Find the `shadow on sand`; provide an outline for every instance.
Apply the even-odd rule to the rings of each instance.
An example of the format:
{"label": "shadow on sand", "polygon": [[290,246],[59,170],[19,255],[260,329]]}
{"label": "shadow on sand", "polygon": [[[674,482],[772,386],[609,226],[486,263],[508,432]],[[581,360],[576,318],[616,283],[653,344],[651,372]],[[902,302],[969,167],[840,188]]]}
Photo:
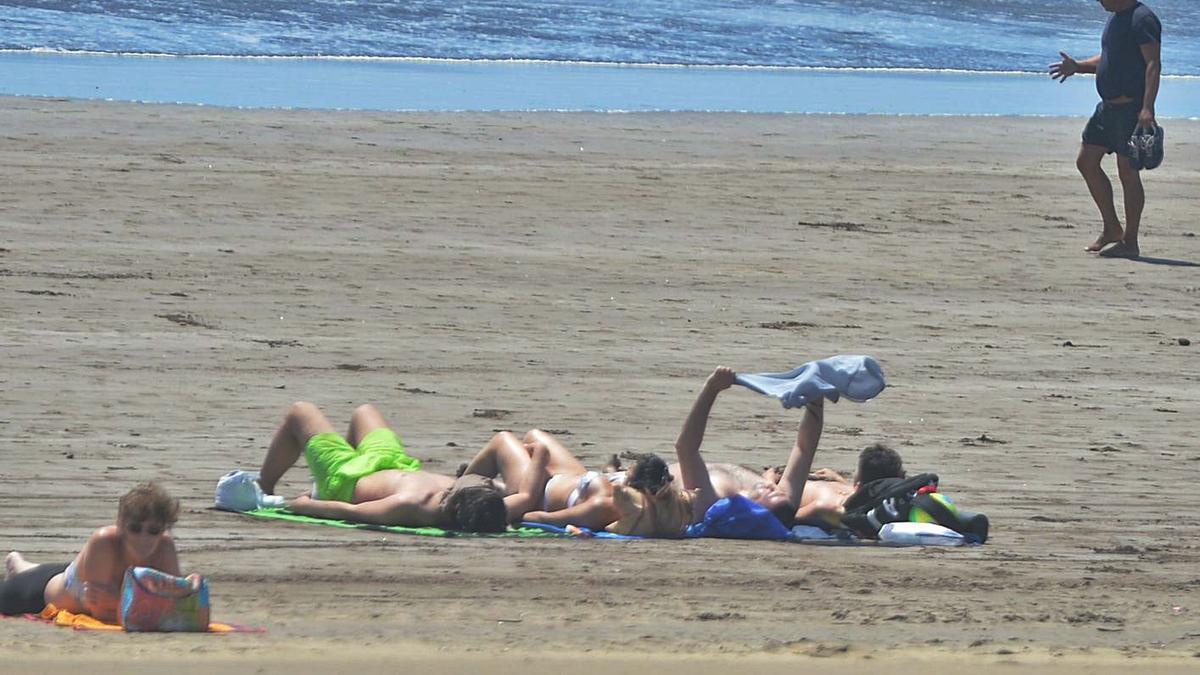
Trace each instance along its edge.
{"label": "shadow on sand", "polygon": [[1200,263],[1182,260],[1143,256],[1124,258],[1131,261],[1155,265],[1190,267],[1200,267]]}

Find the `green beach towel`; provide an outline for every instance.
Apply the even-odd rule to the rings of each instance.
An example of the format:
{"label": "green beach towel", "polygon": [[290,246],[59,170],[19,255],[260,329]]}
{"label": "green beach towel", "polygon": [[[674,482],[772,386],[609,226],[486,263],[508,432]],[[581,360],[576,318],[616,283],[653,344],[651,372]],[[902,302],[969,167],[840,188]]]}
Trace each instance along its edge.
{"label": "green beach towel", "polygon": [[491,537],[522,538],[564,538],[572,535],[527,527],[511,528],[506,533],[476,533],[462,532],[433,527],[416,527],[388,526],[350,522],[336,519],[327,519],[295,514],[284,508],[274,508],[268,507],[238,512],[254,517],[354,529],[391,532],[395,533],[437,537]]}

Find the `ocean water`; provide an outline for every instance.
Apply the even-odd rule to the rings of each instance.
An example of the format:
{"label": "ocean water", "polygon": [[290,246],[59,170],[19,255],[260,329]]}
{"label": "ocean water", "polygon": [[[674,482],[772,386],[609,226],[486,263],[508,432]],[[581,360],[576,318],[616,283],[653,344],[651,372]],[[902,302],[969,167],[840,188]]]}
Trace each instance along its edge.
{"label": "ocean water", "polygon": [[[1106,12],[1092,0],[606,0],[467,0],[368,0],[171,0],[0,0],[0,93],[74,96],[255,106],[432,109],[764,110],[774,112],[891,112],[987,114],[973,105],[945,105],[970,82],[986,88],[1012,82],[1010,73],[1042,73],[1061,49],[1081,58],[1097,53]],[[1157,0],[1150,4],[1164,21],[1164,72],[1175,77],[1164,90],[1164,104],[1178,115],[1200,115],[1192,99],[1200,77],[1200,0]],[[1001,106],[997,114],[1063,114],[1088,96],[1073,94],[1092,85],[1076,80],[1055,93],[1030,76],[1020,105]],[[827,83],[827,74],[833,73],[896,98],[875,107],[854,97],[786,95],[786,89]],[[338,79],[378,88],[412,90],[432,83],[448,90],[446,96],[347,95]],[[911,70],[944,73],[913,95]],[[564,95],[580,81],[600,86],[609,96]],[[244,97],[203,84],[208,78],[245,84]],[[665,97],[646,95],[648,87],[672,87]],[[280,77],[304,83],[300,91],[290,92]],[[879,72],[894,73],[881,86]],[[191,90],[174,84],[182,76]],[[1171,101],[1171,89],[1185,94]]]}

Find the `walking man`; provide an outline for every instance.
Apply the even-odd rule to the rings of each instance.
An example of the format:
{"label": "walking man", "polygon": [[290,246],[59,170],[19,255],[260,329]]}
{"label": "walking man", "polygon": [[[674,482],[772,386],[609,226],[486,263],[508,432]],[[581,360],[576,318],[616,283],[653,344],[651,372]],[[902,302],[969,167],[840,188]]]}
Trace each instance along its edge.
{"label": "walking man", "polygon": [[[1159,89],[1161,69],[1161,23],[1149,7],[1136,0],[1098,0],[1103,8],[1112,14],[1103,33],[1101,54],[1078,62],[1063,51],[1061,61],[1049,66],[1050,77],[1062,82],[1075,73],[1094,73],[1101,101],[1084,129],[1077,165],[1102,216],[1103,228],[1100,236],[1085,249],[1107,257],[1136,258],[1139,254],[1138,232],[1145,199],[1139,172],[1130,162],[1127,152],[1128,142],[1136,129],[1155,130],[1155,103]],[[1115,208],[1112,185],[1100,162],[1107,153],[1116,153],[1118,170],[1124,193],[1125,223],[1122,227]]]}

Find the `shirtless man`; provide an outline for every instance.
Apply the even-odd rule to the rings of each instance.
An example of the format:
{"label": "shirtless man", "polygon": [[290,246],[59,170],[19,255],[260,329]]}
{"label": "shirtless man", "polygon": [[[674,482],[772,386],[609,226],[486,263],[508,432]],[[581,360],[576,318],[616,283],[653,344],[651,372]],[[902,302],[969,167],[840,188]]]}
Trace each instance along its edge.
{"label": "shirtless man", "polygon": [[[844,505],[863,485],[882,478],[906,478],[901,457],[896,451],[880,443],[869,445],[860,453],[856,470],[852,478],[848,479],[832,469],[824,468],[810,474],[804,493],[801,506],[796,515],[796,523],[809,523],[824,527],[836,523],[845,512]],[[785,466],[765,469],[760,478],[776,484],[780,479]],[[749,471],[743,467],[737,468]]]}
{"label": "shirtless man", "polygon": [[546,475],[547,453],[535,452],[522,475],[504,476],[515,489],[506,497],[487,478],[469,473],[458,479],[420,469],[420,462],[406,454],[398,436],[388,427],[379,410],[369,404],[358,407],[352,416],[347,438],[340,436],[319,409],[309,402],[293,403],[272,440],[262,466],[259,483],[264,492],[273,494],[280,477],[304,454],[316,485],[316,496],[303,495],[289,503],[289,509],[298,514],[372,524],[412,527],[433,527],[472,532],[503,532],[509,523],[518,523],[540,497]]}
{"label": "shirtless man", "polygon": [[856,491],[858,479],[867,482],[861,474],[853,485],[843,479],[831,480],[837,473],[824,469],[813,476],[818,480],[809,480],[812,463],[823,428],[824,406],[821,398],[807,404],[802,414],[795,443],[781,474],[777,477],[760,474],[741,466],[730,464],[705,464],[699,451],[712,407],[718,394],[734,384],[735,374],[730,368],[718,367],[707,379],[690,412],[676,443],[678,462],[670,467],[685,489],[699,489],[698,496],[694,503],[694,522],[700,522],[708,508],[719,499],[740,494],[768,509],[787,526],[800,522],[825,524],[841,515],[845,501]]}

